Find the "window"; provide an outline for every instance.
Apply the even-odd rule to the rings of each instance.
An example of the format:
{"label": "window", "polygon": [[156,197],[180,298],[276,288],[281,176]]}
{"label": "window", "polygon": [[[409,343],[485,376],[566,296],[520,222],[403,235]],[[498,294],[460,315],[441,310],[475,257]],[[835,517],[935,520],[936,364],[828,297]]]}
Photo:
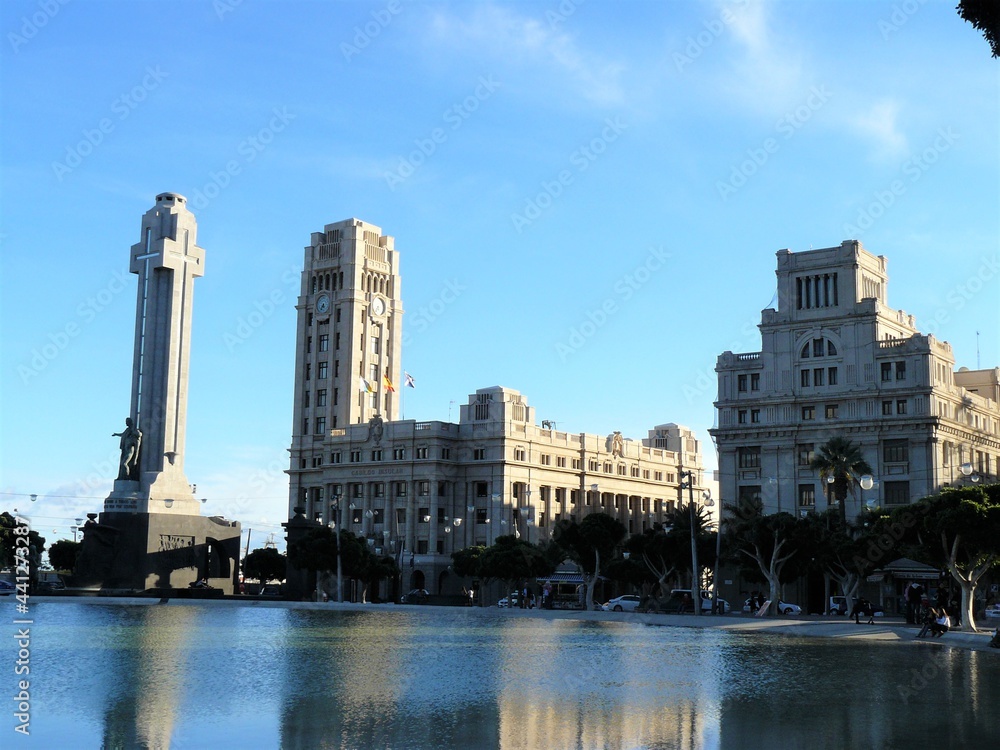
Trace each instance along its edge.
{"label": "window", "polygon": [[335,349],[339,350],[340,348],[340,341],[341,335],[338,331],[336,334],[335,332]]}
{"label": "window", "polygon": [[383,449],[375,449],[371,451],[371,461],[383,461]]}
{"label": "window", "polygon": [[801,358],[810,358],[810,346],[808,343],[804,345],[800,355]]}
{"label": "window", "polygon": [[430,509],[426,507],[418,507],[418,512],[417,523],[429,523],[430,519]]}
{"label": "window", "polygon": [[828,378],[827,379],[828,385],[832,386],[837,385],[838,381],[838,376],[837,367],[830,367],[827,371]]}
{"label": "window", "polygon": [[342,461],[342,454],[340,451],[331,453],[330,463],[335,464],[340,464]]}
{"label": "window", "polygon": [[439,507],[437,511],[437,521],[439,524],[445,522],[446,518],[446,513],[445,508]]}
{"label": "window", "polygon": [[909,485],[909,481],[888,481],[883,484],[885,491],[885,505],[901,505],[909,503],[910,498]]}
{"label": "window", "polygon": [[627,474],[627,469],[626,465],[622,464],[621,464],[617,466],[617,471],[618,475],[622,476],[626,476]]}
{"label": "window", "polygon": [[540,455],[540,465],[551,465],[551,456],[546,454]]}
{"label": "window", "polygon": [[738,377],[738,392],[747,392],[748,388],[748,376],[745,374],[739,374]]}
{"label": "window", "polygon": [[837,350],[835,346],[831,341],[827,341],[827,356],[834,356],[838,354]]}
{"label": "window", "polygon": [[374,354],[380,353],[380,340],[378,336],[370,336],[371,345],[370,352]]}
{"label": "window", "polygon": [[396,521],[397,525],[405,525],[406,521],[406,510],[402,508],[396,510]]}
{"label": "window", "polygon": [[905,361],[899,361],[895,363],[895,377],[897,381],[904,380],[906,379],[906,365]]}
{"label": "window", "polygon": [[311,363],[306,363],[305,370],[305,380],[310,380],[311,378]]}
{"label": "window", "polygon": [[798,466],[810,466],[815,457],[814,444],[803,444],[798,446],[797,450],[798,462]]}
{"label": "window", "polygon": [[394,447],[393,450],[393,460],[405,460],[405,447]]}
{"label": "window", "polygon": [[318,352],[325,352],[329,351],[329,334],[320,334],[318,344]]}
{"label": "window", "polygon": [[361,498],[363,495],[363,484],[359,483],[355,483],[350,485],[351,489],[351,493],[352,497],[357,498]]}
{"label": "window", "polygon": [[801,419],[805,421],[815,420],[815,407],[811,406],[807,406],[801,408]]}
{"label": "window", "polygon": [[319,362],[317,368],[317,379],[327,379],[328,375],[329,362]]}
{"label": "window", "polygon": [[324,434],[326,430],[326,417],[318,417],[315,421],[315,434],[320,435]]}
{"label": "window", "polygon": [[904,398],[896,401],[896,414],[903,415],[907,413],[907,402]]}
{"label": "window", "polygon": [[613,466],[611,462],[603,462],[603,472],[610,475],[613,471]]}
{"label": "window", "polygon": [[825,419],[837,419],[839,410],[839,405],[825,405]]}
{"label": "window", "polygon": [[373,524],[380,525],[384,523],[384,508],[378,508],[373,510]]}
{"label": "window", "polygon": [[338,377],[339,375],[339,360],[335,360],[334,363],[334,377]]}
{"label": "window", "polygon": [[654,474],[654,481],[658,481],[662,482],[663,480],[663,472],[659,471],[655,471]]}
{"label": "window", "polygon": [[598,461],[592,459],[588,461],[588,470],[591,472],[597,472],[599,469],[599,465]]}
{"label": "window", "polygon": [[428,496],[430,493],[430,485],[429,481],[420,481],[418,484],[418,494],[421,496]]}
{"label": "window", "polygon": [[476,497],[486,497],[488,493],[487,482],[476,482],[475,487]]}
{"label": "window", "polygon": [[310,391],[306,390],[304,394],[303,407],[307,408],[310,407]]}
{"label": "window", "polygon": [[579,490],[574,489],[570,491],[570,504],[575,507],[578,503],[579,494]]}
{"label": "window", "polygon": [[824,356],[824,339],[820,338],[821,339],[814,339],[812,342],[812,353],[814,357],[820,357]]}
{"label": "window", "polygon": [[441,448],[441,459],[446,460],[450,460],[451,450],[450,448]]}
{"label": "window", "polygon": [[892,364],[887,362],[883,362],[880,367],[881,369],[881,382],[890,382],[892,379]]}
{"label": "window", "polygon": [[486,456],[486,452],[484,448],[478,448],[473,450],[473,460],[485,460]]}
{"label": "window", "polygon": [[373,486],[373,497],[384,497],[385,491],[385,487],[384,483],[375,483]]}
{"label": "window", "polygon": [[640,470],[638,466],[632,466],[631,469],[631,476],[637,479],[640,475]]}
{"label": "window", "polygon": [[582,466],[582,460],[573,458],[571,462],[571,467],[575,470],[581,470]]}
{"label": "window", "polygon": [[751,423],[760,423],[760,409],[751,409]]}
{"label": "window", "polygon": [[750,376],[750,385],[751,391],[760,391],[760,373],[752,373]]}
{"label": "window", "polygon": [[813,384],[816,386],[823,386],[825,381],[825,372],[823,368],[818,368],[813,371]]}
{"label": "window", "polygon": [[312,337],[308,335],[306,345],[306,353],[311,353],[312,351]]}
{"label": "window", "polygon": [[419,447],[415,449],[415,455],[416,459],[428,459],[428,447]]}
{"label": "window", "polygon": [[317,391],[316,396],[316,407],[325,407],[327,404],[327,390],[323,389]]}
{"label": "window", "polygon": [[902,440],[885,440],[883,446],[883,460],[887,463],[901,463],[908,462],[908,441],[904,439]]}
{"label": "window", "polygon": [[800,372],[800,384],[802,388],[810,387],[811,379],[811,371],[803,368]]}
{"label": "window", "polygon": [[428,540],[417,540],[417,554],[428,554]]}
{"label": "window", "polygon": [[363,509],[353,509],[351,512],[351,522],[354,524],[358,524],[362,523],[363,513]]}
{"label": "window", "polygon": [[397,497],[405,497],[407,494],[407,488],[405,482],[395,482],[396,491],[395,493]]}
{"label": "window", "polygon": [[738,489],[738,499],[740,503],[757,503],[760,501],[761,493],[761,486],[757,485],[755,486],[740,486]]}
{"label": "window", "polygon": [[883,416],[887,416],[892,415],[893,411],[893,404],[891,400],[882,401],[881,406]]}
{"label": "window", "polygon": [[514,451],[514,460],[519,461],[526,461],[526,451],[521,447],[517,447]]}
{"label": "window", "polygon": [[811,485],[799,485],[798,490],[798,506],[804,508],[810,508],[815,507],[815,486],[810,484]]}
{"label": "window", "polygon": [[556,462],[557,460],[557,467],[561,468],[565,468],[566,466],[566,458],[564,457],[557,457]]}
{"label": "window", "polygon": [[643,479],[647,479],[646,480],[650,479],[650,472],[647,468],[646,470],[643,470]]}
{"label": "window", "polygon": [[760,467],[760,462],[761,450],[760,446],[755,446],[751,447],[738,448],[739,469],[755,469]]}
{"label": "window", "polygon": [[443,497],[447,495],[447,483],[440,480],[437,484],[437,494],[439,497]]}
{"label": "window", "polygon": [[737,415],[739,424],[746,424],[747,420],[748,410],[739,410]]}
{"label": "window", "polygon": [[309,419],[307,418],[303,418],[303,422],[302,433],[304,434],[308,434],[309,432]]}
{"label": "window", "polygon": [[356,463],[361,461],[361,450],[352,450],[350,453],[350,462]]}
{"label": "window", "polygon": [[479,525],[483,525],[487,523],[487,509],[476,509],[475,523]]}

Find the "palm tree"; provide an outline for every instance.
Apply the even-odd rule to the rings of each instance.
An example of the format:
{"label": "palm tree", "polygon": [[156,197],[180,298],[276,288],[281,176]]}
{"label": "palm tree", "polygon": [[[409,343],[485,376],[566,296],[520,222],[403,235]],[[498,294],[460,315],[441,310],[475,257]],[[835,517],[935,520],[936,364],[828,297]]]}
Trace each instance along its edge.
{"label": "palm tree", "polygon": [[860,447],[846,438],[837,436],[830,439],[821,446],[810,464],[811,468],[820,470],[820,475],[823,480],[829,482],[831,477],[833,493],[839,504],[841,525],[846,528],[846,500],[849,489],[853,494],[861,476],[874,472],[863,456]]}

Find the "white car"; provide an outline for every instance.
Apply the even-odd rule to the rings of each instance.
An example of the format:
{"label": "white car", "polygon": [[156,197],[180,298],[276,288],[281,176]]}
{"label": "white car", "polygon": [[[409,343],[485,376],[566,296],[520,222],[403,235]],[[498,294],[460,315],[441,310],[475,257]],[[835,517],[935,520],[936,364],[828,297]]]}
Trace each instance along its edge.
{"label": "white car", "polygon": [[[778,605],[778,613],[786,615],[800,615],[802,611],[801,607],[795,604],[786,602],[779,600]],[[750,599],[747,599],[742,610],[746,613],[755,612],[756,614],[757,608],[751,606]]]}
{"label": "white car", "polygon": [[614,611],[618,612],[625,611],[635,611],[638,607],[640,601],[640,597],[635,595],[625,595],[610,600],[601,607],[605,611]]}

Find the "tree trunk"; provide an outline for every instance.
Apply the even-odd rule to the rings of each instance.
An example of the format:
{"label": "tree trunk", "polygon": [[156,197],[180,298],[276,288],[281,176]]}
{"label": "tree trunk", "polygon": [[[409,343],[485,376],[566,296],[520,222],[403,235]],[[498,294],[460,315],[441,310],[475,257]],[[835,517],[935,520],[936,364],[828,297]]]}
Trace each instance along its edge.
{"label": "tree trunk", "polygon": [[831,574],[827,571],[823,571],[824,585],[824,601],[823,612],[828,615],[830,614],[831,586]]}
{"label": "tree trunk", "polygon": [[593,610],[593,592],[600,569],[600,558],[599,551],[595,549],[595,569],[593,575],[589,577],[586,588],[585,607],[587,611]]}

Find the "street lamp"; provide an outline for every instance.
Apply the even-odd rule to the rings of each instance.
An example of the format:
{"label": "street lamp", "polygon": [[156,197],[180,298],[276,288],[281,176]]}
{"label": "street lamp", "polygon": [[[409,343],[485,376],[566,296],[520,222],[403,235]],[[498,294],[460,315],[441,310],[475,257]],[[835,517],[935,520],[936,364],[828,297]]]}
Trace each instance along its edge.
{"label": "street lamp", "polygon": [[974,468],[971,462],[962,463],[959,468],[963,476],[968,477],[973,484],[978,483],[981,479],[979,473],[974,471]]}
{"label": "street lamp", "polygon": [[[719,570],[721,555],[721,513],[722,509],[720,504],[719,512],[716,515],[716,556],[713,574],[713,612],[717,614],[725,614],[720,610],[719,603]],[[710,491],[706,490],[703,493],[703,503],[705,507],[714,507],[715,503]]]}
{"label": "street lamp", "polygon": [[72,530],[73,536],[73,542],[77,544],[77,535],[78,527],[74,525],[70,527],[71,532]]}
{"label": "street lamp", "polygon": [[336,539],[337,561],[337,599],[338,603],[343,603],[342,564],[340,538],[340,527],[341,515],[340,504],[342,496],[335,493],[332,497],[331,506],[335,513],[335,517],[333,522],[331,522],[331,528],[335,531]]}
{"label": "street lamp", "polygon": [[689,489],[689,505],[692,565],[692,587],[693,611],[696,616],[701,615],[701,597],[697,551],[695,528],[695,522],[696,516],[693,495],[694,475],[693,471],[679,471],[679,477],[687,479],[680,484],[681,489]]}

